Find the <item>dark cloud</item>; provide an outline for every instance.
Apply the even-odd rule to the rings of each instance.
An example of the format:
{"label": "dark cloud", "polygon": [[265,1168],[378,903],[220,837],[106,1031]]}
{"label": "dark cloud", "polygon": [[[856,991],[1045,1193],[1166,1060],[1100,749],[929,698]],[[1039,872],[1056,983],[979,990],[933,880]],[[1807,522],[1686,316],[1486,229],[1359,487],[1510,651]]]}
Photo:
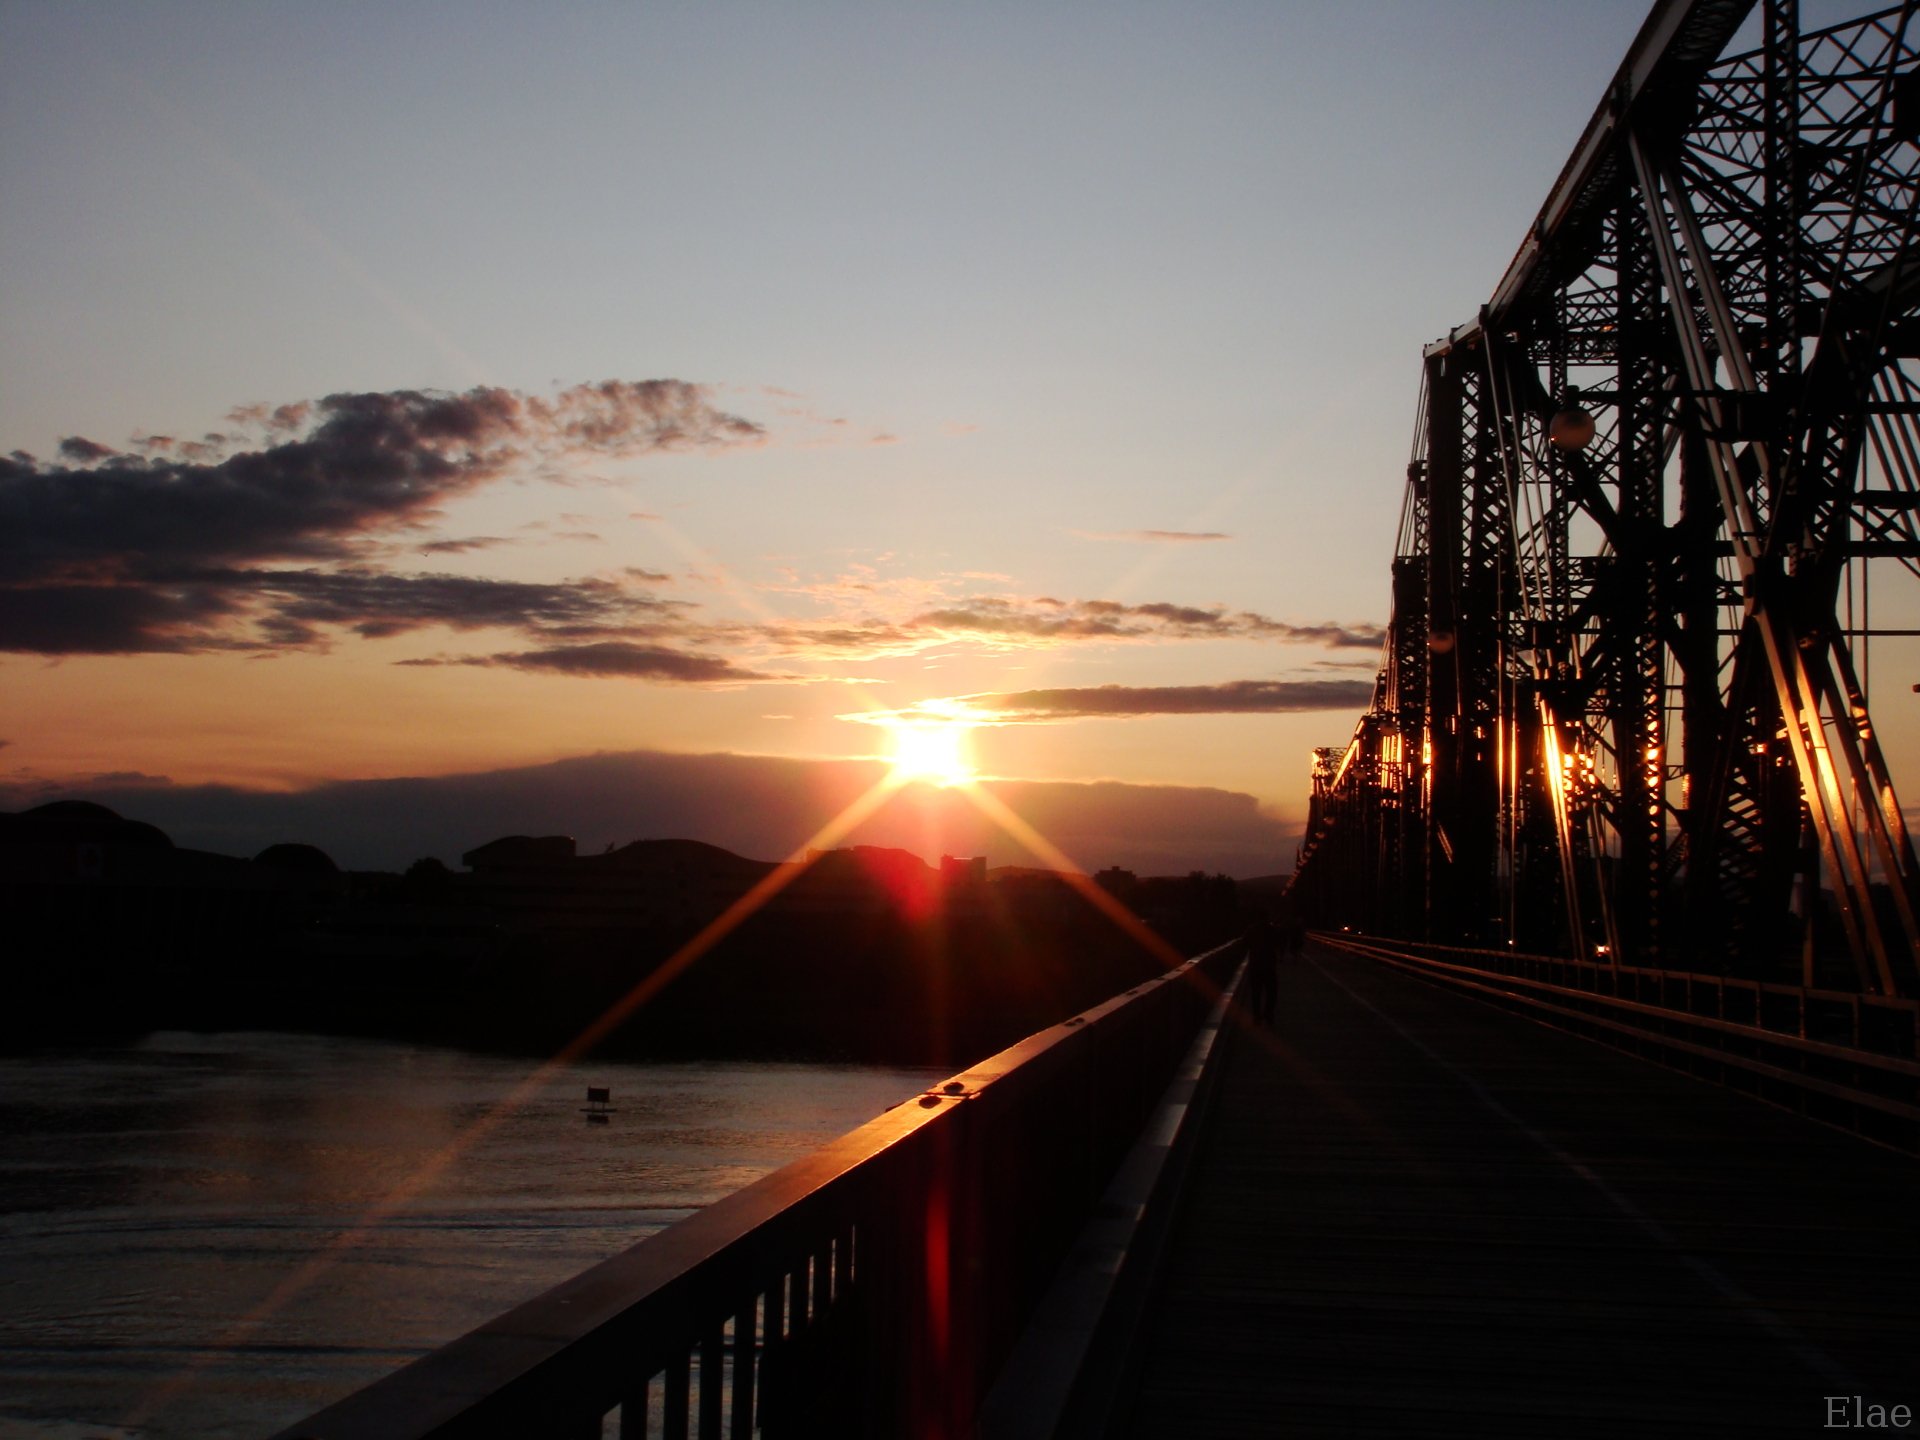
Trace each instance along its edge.
{"label": "dark cloud", "polygon": [[117,452],[110,448],[88,439],[76,436],[63,439],[59,446],[59,454],[63,459],[80,463],[95,463],[115,456]]}
{"label": "dark cloud", "polygon": [[[144,455],[127,455],[75,436],[61,443],[62,464],[43,464],[20,452],[0,460],[0,596],[0,646],[43,653],[113,653],[228,648],[292,634],[269,614],[259,634],[229,633],[223,622],[247,611],[257,577],[208,577],[273,560],[330,563],[369,558],[375,538],[423,525],[447,502],[504,475],[574,451],[616,455],[758,443],[764,434],[758,424],[713,408],[701,387],[675,380],[599,382],[541,398],[491,386],[457,394],[417,391],[339,394],[306,404],[246,407],[230,417],[243,434],[214,433],[192,443],[155,435],[140,443]],[[484,538],[428,543],[423,549],[451,554],[504,541]],[[399,587],[447,577],[394,577]]]}
{"label": "dark cloud", "polygon": [[480,536],[456,539],[444,539],[427,542],[417,547],[421,554],[461,554],[518,543],[505,537]]}
{"label": "dark cloud", "polygon": [[685,683],[702,683],[790,678],[746,670],[721,657],[622,641],[604,641],[594,643],[470,657],[455,662],[469,665],[496,666],[585,677],[646,679]]}
{"label": "dark cloud", "polygon": [[[638,838],[682,837],[703,840],[760,860],[786,857],[877,782],[886,767],[878,762],[798,760],[734,755],[688,755],[641,751],[573,758],[545,765],[439,777],[336,782],[292,792],[99,781],[85,787],[0,786],[0,809],[16,810],[60,796],[92,799],[133,818],[156,824],[185,846],[247,856],[286,839],[316,844],[346,867],[399,869],[428,854],[458,865],[460,854],[502,834],[572,834],[583,854]],[[1087,870],[1115,864],[1146,874],[1220,871],[1244,877],[1289,869],[1297,834],[1244,793],[1189,787],[995,781],[986,787]],[[916,786],[903,790],[842,843],[896,845],[935,859],[942,853],[987,856],[991,865],[1041,863],[984,818],[959,791]]]}
{"label": "dark cloud", "polygon": [[1385,642],[1385,627],[1370,625],[1345,626],[1332,623],[1309,625],[1292,625],[1275,622],[1266,622],[1273,637],[1305,643],[1316,643],[1332,648],[1354,648],[1377,649]]}
{"label": "dark cloud", "polygon": [[169,576],[148,585],[33,586],[0,593],[0,649],[48,654],[79,653],[181,652],[314,646],[324,642],[326,629],[343,629],[367,638],[383,638],[434,625],[456,629],[511,628],[560,638],[651,629],[676,618],[688,606],[626,589],[610,581],[520,582],[441,574],[398,574],[361,567],[338,569],[204,570]]}
{"label": "dark cloud", "polygon": [[120,654],[136,652],[171,652],[231,648],[235,644],[224,628],[239,615],[240,601],[220,589],[207,587],[112,585],[41,585],[0,591],[0,650],[44,654]]}
{"label": "dark cloud", "polygon": [[1208,685],[1153,687],[1110,686],[1052,689],[959,697],[953,704],[1003,722],[1013,723],[1089,717],[1129,717],[1186,714],[1253,713],[1283,713],[1362,708],[1371,702],[1374,688],[1371,680],[1239,681]]}
{"label": "dark cloud", "polygon": [[666,619],[687,608],[684,604],[635,594],[611,582],[591,579],[554,583],[520,582],[441,574],[403,575],[360,569],[333,571],[266,571],[234,573],[229,582],[269,602],[269,618],[263,623],[346,628],[366,638],[381,638],[436,624],[461,631],[494,626],[572,635],[633,626],[637,622]]}

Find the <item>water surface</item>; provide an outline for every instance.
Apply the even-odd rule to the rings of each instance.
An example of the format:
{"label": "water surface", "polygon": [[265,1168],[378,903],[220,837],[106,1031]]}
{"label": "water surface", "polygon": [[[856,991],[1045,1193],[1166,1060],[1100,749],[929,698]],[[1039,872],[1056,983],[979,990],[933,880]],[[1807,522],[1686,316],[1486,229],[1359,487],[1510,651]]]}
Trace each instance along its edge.
{"label": "water surface", "polygon": [[[0,1059],[0,1440],[62,1440],[134,1434],[154,1440],[213,1440],[266,1434],[873,1117],[938,1077],[931,1071],[767,1062],[588,1063],[507,1106],[532,1069],[528,1061],[370,1040],[292,1035],[163,1033],[130,1047]],[[615,1113],[602,1125],[583,1115],[586,1084],[610,1086]]]}

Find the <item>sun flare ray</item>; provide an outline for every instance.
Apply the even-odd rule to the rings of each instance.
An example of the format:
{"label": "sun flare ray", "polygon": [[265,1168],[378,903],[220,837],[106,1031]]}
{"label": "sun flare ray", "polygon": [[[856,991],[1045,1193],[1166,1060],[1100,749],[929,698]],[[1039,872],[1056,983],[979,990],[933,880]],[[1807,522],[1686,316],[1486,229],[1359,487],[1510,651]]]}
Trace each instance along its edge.
{"label": "sun flare ray", "polygon": [[967,786],[964,793],[991,820],[1010,837],[1061,875],[1065,882],[1132,939],[1170,968],[1179,967],[1188,958],[1134,915],[1119,900],[1088,878],[1082,869],[1054,843],[983,786]]}
{"label": "sun flare ray", "polygon": [[619,1025],[809,868],[809,852],[828,850],[867,819],[908,781],[891,772],[849,803],[748,891],[598,1016],[569,1043],[529,1073],[506,1097],[483,1113],[358,1216],[354,1222],[298,1266],[200,1355],[148,1390],[122,1419],[123,1424],[137,1429],[189,1388],[213,1357],[244,1340],[460,1160],[478,1142],[555,1080]]}

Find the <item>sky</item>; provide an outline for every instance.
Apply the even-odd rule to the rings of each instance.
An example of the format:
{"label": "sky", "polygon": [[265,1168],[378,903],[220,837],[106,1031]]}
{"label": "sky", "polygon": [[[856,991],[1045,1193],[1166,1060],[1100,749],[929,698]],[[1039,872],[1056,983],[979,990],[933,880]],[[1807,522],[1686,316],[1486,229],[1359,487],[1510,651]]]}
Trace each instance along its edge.
{"label": "sky", "polygon": [[[1377,0],[1068,4],[89,4],[0,2],[0,457],[0,768],[0,809],[88,794],[213,849],[309,838],[362,866],[469,848],[508,828],[574,832],[585,849],[673,830],[771,859],[802,842],[854,782],[885,772],[901,721],[963,725],[967,762],[1000,795],[1034,806],[1076,864],[1261,875],[1290,868],[1315,745],[1344,743],[1372,690],[1423,346],[1487,299],[1645,15],[1643,0]],[[1023,859],[949,797],[922,797],[854,837]]]}

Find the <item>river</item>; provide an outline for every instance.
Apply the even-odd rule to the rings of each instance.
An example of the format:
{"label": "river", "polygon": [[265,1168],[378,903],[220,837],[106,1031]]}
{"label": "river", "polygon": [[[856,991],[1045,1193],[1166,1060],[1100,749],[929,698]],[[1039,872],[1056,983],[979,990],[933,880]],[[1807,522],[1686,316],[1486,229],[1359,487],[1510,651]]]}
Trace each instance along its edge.
{"label": "river", "polygon": [[[768,1062],[588,1063],[529,1087],[529,1061],[381,1041],[296,1035],[162,1033],[128,1046],[0,1059],[0,1440],[223,1440],[263,1436],[871,1118],[941,1076],[933,1071]],[[598,1123],[583,1113],[587,1084],[611,1089],[613,1114]]]}

